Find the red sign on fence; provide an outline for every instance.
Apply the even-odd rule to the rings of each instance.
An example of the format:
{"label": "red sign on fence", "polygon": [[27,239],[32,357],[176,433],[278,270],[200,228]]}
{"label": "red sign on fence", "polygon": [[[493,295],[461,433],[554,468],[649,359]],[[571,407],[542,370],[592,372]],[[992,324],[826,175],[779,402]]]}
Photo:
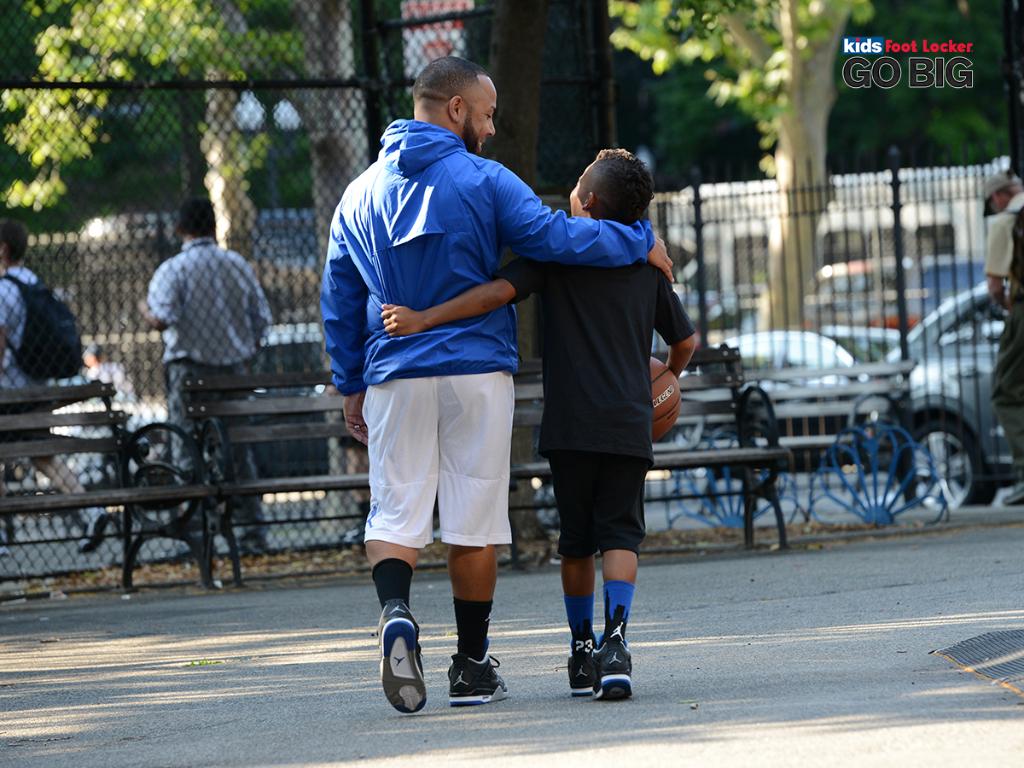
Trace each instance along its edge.
{"label": "red sign on fence", "polygon": [[[438,58],[450,55],[465,56],[467,50],[463,23],[460,19],[412,26],[403,29],[403,46],[406,77],[415,78],[426,64]],[[474,9],[474,0],[404,0],[401,4],[401,14],[403,19],[425,18],[453,12],[468,11]]]}

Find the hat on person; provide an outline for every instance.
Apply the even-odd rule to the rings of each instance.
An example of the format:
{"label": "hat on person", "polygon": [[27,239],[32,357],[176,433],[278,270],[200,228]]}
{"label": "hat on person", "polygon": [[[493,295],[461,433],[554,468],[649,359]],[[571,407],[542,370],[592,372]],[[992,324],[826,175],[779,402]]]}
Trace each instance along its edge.
{"label": "hat on person", "polygon": [[1021,179],[1010,171],[1008,170],[991,175],[986,178],[983,188],[983,200],[988,201],[991,196],[1005,188],[1013,185],[1022,186]]}

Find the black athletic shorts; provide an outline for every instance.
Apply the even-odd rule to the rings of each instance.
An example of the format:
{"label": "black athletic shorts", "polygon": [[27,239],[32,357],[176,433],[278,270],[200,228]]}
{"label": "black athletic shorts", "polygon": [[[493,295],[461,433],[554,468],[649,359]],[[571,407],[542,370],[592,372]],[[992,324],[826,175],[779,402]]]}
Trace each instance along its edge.
{"label": "black athletic shorts", "polygon": [[645,534],[643,499],[646,475],[650,467],[648,459],[641,457],[581,451],[553,450],[547,453],[551,465],[554,490],[560,518],[559,554],[568,557],[588,557],[598,551],[621,549],[637,552]]}

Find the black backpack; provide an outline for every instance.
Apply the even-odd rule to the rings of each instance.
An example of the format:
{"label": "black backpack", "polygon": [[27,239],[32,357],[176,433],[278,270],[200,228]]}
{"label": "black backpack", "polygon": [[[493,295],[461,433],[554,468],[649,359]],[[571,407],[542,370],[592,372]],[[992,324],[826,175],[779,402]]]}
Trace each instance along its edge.
{"label": "black backpack", "polygon": [[79,373],[82,366],[82,348],[74,317],[67,305],[62,302],[41,282],[28,284],[9,275],[3,276],[17,286],[26,308],[25,325],[21,345],[13,351],[18,365],[28,377],[38,380],[70,377]]}

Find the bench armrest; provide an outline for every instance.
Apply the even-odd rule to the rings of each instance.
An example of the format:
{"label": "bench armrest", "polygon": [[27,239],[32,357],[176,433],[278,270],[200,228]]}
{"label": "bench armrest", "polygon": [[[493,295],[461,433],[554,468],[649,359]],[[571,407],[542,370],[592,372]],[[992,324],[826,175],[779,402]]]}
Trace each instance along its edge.
{"label": "bench armrest", "polygon": [[751,385],[742,390],[737,400],[736,409],[736,417],[737,435],[740,447],[755,447],[757,438],[766,441],[768,446],[774,448],[779,447],[779,430],[773,402],[770,396],[762,387]]}

